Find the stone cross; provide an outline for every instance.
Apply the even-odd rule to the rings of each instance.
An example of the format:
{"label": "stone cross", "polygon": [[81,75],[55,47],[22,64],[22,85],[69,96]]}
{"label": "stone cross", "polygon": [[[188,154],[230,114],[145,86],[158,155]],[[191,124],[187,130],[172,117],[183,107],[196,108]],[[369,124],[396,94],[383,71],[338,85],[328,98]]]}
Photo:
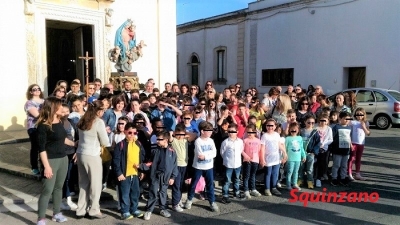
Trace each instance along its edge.
{"label": "stone cross", "polygon": [[86,56],[80,56],[79,59],[81,59],[85,60],[85,64],[86,72],[85,76],[86,78],[86,101],[88,101],[88,91],[89,85],[88,87],[89,79],[89,72],[88,61],[96,58],[94,57],[89,57],[88,55],[88,51],[86,51]]}

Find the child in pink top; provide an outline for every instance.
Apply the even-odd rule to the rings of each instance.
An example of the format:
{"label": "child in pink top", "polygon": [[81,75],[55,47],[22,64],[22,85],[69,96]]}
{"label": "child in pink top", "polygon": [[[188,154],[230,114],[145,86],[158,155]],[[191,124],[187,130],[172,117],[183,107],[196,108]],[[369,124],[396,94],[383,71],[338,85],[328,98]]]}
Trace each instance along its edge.
{"label": "child in pink top", "polygon": [[[242,163],[243,170],[243,174],[244,178],[243,183],[244,193],[246,198],[249,199],[253,196],[258,197],[262,195],[256,190],[255,179],[256,173],[258,168],[261,150],[261,143],[260,139],[256,137],[257,133],[256,126],[253,124],[249,124],[246,128],[247,138],[244,139],[244,151],[242,152],[243,160],[243,165]],[[249,185],[251,190],[249,193]]]}

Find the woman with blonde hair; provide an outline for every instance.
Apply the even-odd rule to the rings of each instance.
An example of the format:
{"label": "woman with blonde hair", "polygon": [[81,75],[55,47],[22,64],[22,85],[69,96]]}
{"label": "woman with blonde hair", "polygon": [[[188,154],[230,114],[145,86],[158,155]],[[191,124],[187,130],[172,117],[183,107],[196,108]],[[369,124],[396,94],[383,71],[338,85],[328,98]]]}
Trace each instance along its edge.
{"label": "woman with blonde hair", "polygon": [[67,174],[68,164],[68,157],[67,157],[64,144],[71,146],[75,146],[75,143],[67,138],[67,134],[61,121],[61,117],[63,116],[63,110],[62,101],[55,97],[49,97],[44,103],[37,122],[37,128],[40,158],[42,163],[43,188],[38,201],[38,220],[37,225],[46,225],[46,212],[51,195],[52,195],[53,209],[53,215],[52,220],[58,222],[63,222],[67,221],[60,211],[60,205],[61,207],[63,185]]}
{"label": "woman with blonde hair", "polygon": [[100,219],[105,217],[100,211],[100,206],[99,202],[102,189],[102,160],[100,156],[101,150],[101,146],[108,147],[110,146],[108,136],[105,127],[105,122],[101,119],[105,111],[104,106],[102,101],[95,101],[87,105],[88,109],[78,123],[77,126],[79,130],[79,143],[77,151],[77,162],[79,178],[79,186],[80,188],[76,214],[78,218],[84,217],[87,211],[90,217]]}
{"label": "woman with blonde hair", "polygon": [[39,116],[39,111],[44,103],[44,99],[43,94],[40,87],[36,84],[31,84],[28,88],[26,92],[26,97],[27,101],[24,106],[25,111],[27,116],[27,123],[26,125],[29,138],[31,144],[30,155],[31,172],[35,175],[39,175],[38,160],[39,144],[37,138],[37,130],[35,124]]}
{"label": "woman with blonde hair", "polygon": [[276,104],[271,110],[270,112],[271,118],[275,119],[276,122],[280,124],[281,124],[288,121],[287,120],[286,114],[289,109],[292,109],[291,105],[291,101],[289,96],[285,94],[280,94],[277,99]]}

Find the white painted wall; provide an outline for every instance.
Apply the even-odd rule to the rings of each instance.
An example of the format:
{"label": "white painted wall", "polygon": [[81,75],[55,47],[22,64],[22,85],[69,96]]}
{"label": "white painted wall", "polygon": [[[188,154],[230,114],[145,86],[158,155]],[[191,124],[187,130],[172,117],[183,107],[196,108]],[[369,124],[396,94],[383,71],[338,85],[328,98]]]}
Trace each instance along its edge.
{"label": "white painted wall", "polygon": [[[206,80],[216,80],[216,75],[214,69],[214,63],[215,57],[214,49],[220,46],[224,46],[227,47],[227,56],[225,60],[227,64],[226,71],[227,84],[235,84],[237,81],[237,67],[236,65],[237,61],[238,25],[227,25],[218,28],[208,29],[202,29],[198,31],[185,33],[177,36],[177,49],[179,56],[179,63],[178,67],[179,71],[179,79],[181,84],[186,83],[191,85],[191,71],[190,60],[193,53],[196,53],[199,57],[200,62],[199,79],[199,85],[203,90]],[[216,85],[217,90],[226,86],[224,85]]]}
{"label": "white painted wall", "polygon": [[[347,78],[343,77],[343,67],[367,67],[366,78],[366,87],[370,86],[372,80],[377,80],[377,87],[388,88],[395,82],[394,88],[399,90],[400,58],[400,22],[400,1],[385,1],[363,0],[337,6],[314,8],[315,14],[309,13],[308,8],[288,13],[282,13],[258,21],[258,42],[257,63],[258,83],[261,84],[261,69],[294,68],[294,85],[299,83],[303,86],[310,84],[321,84],[329,94],[347,87]],[[325,6],[329,4],[338,3],[344,1],[332,1],[319,6]],[[269,88],[259,87],[265,93]],[[264,17],[261,13],[258,17]]]}
{"label": "white painted wall", "polygon": [[[26,41],[25,30],[24,1],[14,1],[11,3],[7,4],[7,7],[0,7],[0,30],[2,31],[0,35],[0,48],[3,52],[0,56],[1,79],[0,100],[1,113],[0,116],[0,131],[7,130],[20,127],[20,129],[25,126],[25,121],[26,117],[23,108],[24,104],[26,100],[25,93],[28,86],[27,63],[27,55],[25,51]],[[12,126],[11,120],[15,116],[17,119],[16,124]]]}

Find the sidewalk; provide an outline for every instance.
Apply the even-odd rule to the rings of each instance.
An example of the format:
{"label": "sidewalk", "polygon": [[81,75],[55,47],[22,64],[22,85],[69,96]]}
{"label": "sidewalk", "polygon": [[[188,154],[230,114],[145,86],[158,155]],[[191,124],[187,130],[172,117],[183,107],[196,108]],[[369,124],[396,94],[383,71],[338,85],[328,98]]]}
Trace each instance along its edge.
{"label": "sidewalk", "polygon": [[27,133],[27,130],[23,129],[25,130],[11,131],[1,131],[0,134],[0,145],[3,145],[13,143],[29,142],[29,137]]}

